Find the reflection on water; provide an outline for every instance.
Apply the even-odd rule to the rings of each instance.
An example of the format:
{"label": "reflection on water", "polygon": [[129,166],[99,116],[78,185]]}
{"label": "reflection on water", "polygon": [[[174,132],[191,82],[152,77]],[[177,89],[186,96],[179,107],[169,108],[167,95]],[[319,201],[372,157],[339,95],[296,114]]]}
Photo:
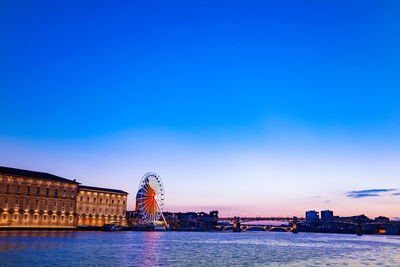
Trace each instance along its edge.
{"label": "reflection on water", "polygon": [[157,258],[157,245],[160,241],[161,232],[144,232],[143,235],[143,249],[141,250],[142,254],[143,264],[146,266],[151,266],[153,263],[153,259]]}
{"label": "reflection on water", "polygon": [[0,266],[31,266],[35,265],[46,266],[62,265],[95,266],[230,266],[248,265],[253,266],[318,266],[322,265],[339,266],[381,265],[388,266],[400,266],[400,236],[364,236],[332,234],[302,233],[295,235],[291,233],[251,232],[244,233],[172,232],[92,232],[26,231],[12,231],[8,232],[0,232]]}
{"label": "reflection on water", "polygon": [[28,231],[26,230],[14,230],[12,231],[0,231],[0,238],[3,237],[19,236],[24,237],[67,237],[71,238],[74,237],[79,237],[78,232],[74,231],[64,231],[52,230],[54,231],[48,230],[43,230],[45,231],[37,230]]}

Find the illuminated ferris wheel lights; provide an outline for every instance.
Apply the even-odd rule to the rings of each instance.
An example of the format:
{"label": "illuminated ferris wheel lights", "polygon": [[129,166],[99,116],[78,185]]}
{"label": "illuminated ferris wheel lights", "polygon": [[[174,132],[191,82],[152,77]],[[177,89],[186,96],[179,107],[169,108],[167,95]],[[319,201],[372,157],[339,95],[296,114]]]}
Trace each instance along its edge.
{"label": "illuminated ferris wheel lights", "polygon": [[165,219],[162,214],[164,206],[164,197],[165,197],[163,185],[160,177],[155,173],[149,172],[144,175],[140,183],[139,188],[137,195],[137,203],[138,209],[140,216],[140,223],[147,223],[158,224],[161,217],[166,225]]}

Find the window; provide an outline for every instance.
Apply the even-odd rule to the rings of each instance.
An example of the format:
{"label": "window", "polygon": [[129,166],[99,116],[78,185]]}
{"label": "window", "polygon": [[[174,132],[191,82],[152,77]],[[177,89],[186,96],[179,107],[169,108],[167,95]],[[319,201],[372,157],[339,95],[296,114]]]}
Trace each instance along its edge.
{"label": "window", "polygon": [[30,194],[31,190],[31,187],[29,185],[27,188],[27,194]]}
{"label": "window", "polygon": [[6,192],[9,192],[10,185],[8,183],[6,187]]}
{"label": "window", "polygon": [[118,204],[120,204],[120,200],[118,200]]}
{"label": "window", "polygon": [[38,208],[38,200],[35,200],[35,204],[34,209],[37,210]]}
{"label": "window", "polygon": [[47,220],[47,215],[44,215],[44,220]]}
{"label": "window", "polygon": [[29,207],[29,199],[26,199],[25,205],[25,209],[28,209]]}
{"label": "window", "polygon": [[36,215],[34,215],[34,220],[37,220],[38,218],[38,216]]}
{"label": "window", "polygon": [[70,204],[71,210],[73,207],[73,202],[71,202]]}
{"label": "window", "polygon": [[87,198],[87,202],[88,204],[90,200],[88,196]]}
{"label": "window", "polygon": [[56,189],[55,189],[55,196],[59,195],[58,194],[58,190]]}
{"label": "window", "polygon": [[87,214],[89,212],[89,208],[87,206],[86,211]]}
{"label": "window", "polygon": [[18,185],[17,188],[17,193],[21,192],[20,191],[20,185]]}
{"label": "window", "polygon": [[8,209],[8,198],[5,198],[4,209]]}
{"label": "window", "polygon": [[46,199],[45,204],[44,210],[45,209],[46,211],[48,207],[48,203]]}
{"label": "window", "polygon": [[16,199],[15,204],[15,208],[18,208],[19,207],[18,200],[19,199]]}
{"label": "window", "polygon": [[123,201],[123,205],[125,205],[125,201]]}
{"label": "window", "polygon": [[108,199],[106,199],[106,204],[108,204]]}
{"label": "window", "polygon": [[3,216],[3,220],[6,220],[7,219],[7,215],[5,213]]}
{"label": "window", "polygon": [[53,208],[54,211],[56,211],[56,201],[54,201]]}
{"label": "window", "polygon": [[24,216],[25,221],[26,220],[28,219],[28,215],[26,213]]}
{"label": "window", "polygon": [[63,194],[64,199],[66,196],[66,191],[64,189]]}
{"label": "window", "polygon": [[64,221],[64,216],[61,216],[61,221]]}
{"label": "window", "polygon": [[112,199],[112,204],[114,204],[114,199]]}
{"label": "window", "polygon": [[65,209],[64,202],[62,202],[62,211],[66,210]]}
{"label": "window", "polygon": [[19,215],[14,215],[14,220],[17,220],[18,216]]}
{"label": "window", "polygon": [[95,208],[93,208],[93,213],[95,213]]}
{"label": "window", "polygon": [[49,194],[49,188],[46,188],[46,196],[50,195]]}
{"label": "window", "polygon": [[53,216],[53,221],[57,220],[56,219],[56,216],[54,214]]}
{"label": "window", "polygon": [[37,195],[41,194],[40,193],[40,187],[38,187],[37,190]]}
{"label": "window", "polygon": [[100,198],[100,203],[102,203],[102,198]]}
{"label": "window", "polygon": [[81,195],[80,199],[81,203],[83,201],[83,197]]}
{"label": "window", "polygon": [[71,198],[74,198],[74,191],[72,191],[71,194]]}
{"label": "window", "polygon": [[71,217],[73,216],[70,216],[70,220],[71,222],[73,218]]}
{"label": "window", "polygon": [[96,203],[96,198],[94,198],[93,203]]}

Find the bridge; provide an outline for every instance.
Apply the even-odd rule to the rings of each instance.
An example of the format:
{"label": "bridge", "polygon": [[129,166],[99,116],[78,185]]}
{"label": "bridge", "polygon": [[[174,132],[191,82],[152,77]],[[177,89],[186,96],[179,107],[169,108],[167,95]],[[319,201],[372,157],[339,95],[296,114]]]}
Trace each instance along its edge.
{"label": "bridge", "polygon": [[305,218],[301,217],[297,217],[293,216],[295,217],[224,217],[218,218],[218,221],[225,222],[235,222],[237,221],[242,222],[246,222],[265,221],[277,221],[292,222],[296,221],[297,222],[305,221]]}
{"label": "bridge", "polygon": [[[293,232],[293,226],[281,226],[261,225],[240,225],[240,231],[244,232],[249,230],[250,231],[255,230],[259,231],[278,232]],[[234,225],[218,225],[217,228],[222,231],[234,231]],[[236,230],[237,228],[239,226],[236,226]]]}
{"label": "bridge", "polygon": [[[304,221],[304,218],[292,217],[223,217],[218,219],[219,222],[229,222],[234,224],[226,225],[218,225],[217,228],[223,231],[233,230],[234,232],[238,232],[250,230],[272,231],[287,232],[298,233],[297,224],[300,221]],[[245,222],[254,222],[256,221],[275,221],[288,222],[292,225],[286,226],[262,225],[244,225],[240,223]]]}

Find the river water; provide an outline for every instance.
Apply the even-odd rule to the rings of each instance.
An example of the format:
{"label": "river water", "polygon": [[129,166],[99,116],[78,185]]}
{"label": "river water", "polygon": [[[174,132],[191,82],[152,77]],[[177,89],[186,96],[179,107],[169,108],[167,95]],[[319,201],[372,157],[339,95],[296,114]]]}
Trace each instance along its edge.
{"label": "river water", "polygon": [[274,232],[244,232],[240,233],[224,232],[55,232],[4,232],[0,233],[0,266],[151,266],[369,266],[400,266],[400,236],[388,236],[366,235],[361,236],[342,234],[303,233],[298,234]]}

